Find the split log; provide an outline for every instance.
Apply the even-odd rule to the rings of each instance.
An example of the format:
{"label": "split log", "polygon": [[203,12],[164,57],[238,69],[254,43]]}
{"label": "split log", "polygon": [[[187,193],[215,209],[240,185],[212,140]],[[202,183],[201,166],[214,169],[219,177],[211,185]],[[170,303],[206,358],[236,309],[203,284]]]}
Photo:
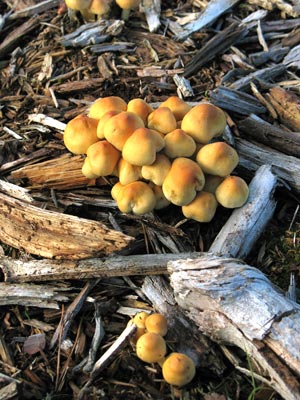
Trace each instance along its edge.
{"label": "split log", "polygon": [[271,124],[258,117],[257,115],[252,114],[246,118],[236,122],[238,128],[241,132],[243,138],[248,139],[252,139],[256,141],[272,147],[272,148],[288,155],[293,156],[300,158],[300,133],[296,132],[292,132],[282,129]]}
{"label": "split log", "polygon": [[2,242],[18,249],[22,249],[26,252],[48,258],[67,259],[76,259],[87,258],[100,255],[106,255],[126,247],[134,239],[124,234],[110,229],[106,225],[102,223],[52,211],[48,211],[19,200],[0,193],[0,236]]}
{"label": "split log", "polygon": [[[299,400],[300,394],[299,372],[300,368],[300,342],[298,332],[300,328],[300,306],[286,298],[259,270],[236,259],[208,255],[195,260],[176,261],[168,263],[168,268],[171,274],[171,282],[176,300],[180,306],[197,325],[200,331],[218,343],[224,345],[237,346],[249,356],[250,362],[256,365],[255,376],[259,377],[271,387],[285,399],[294,400]],[[248,366],[250,372],[252,366]]]}
{"label": "split log", "polygon": [[297,193],[300,193],[300,163],[298,158],[284,154],[271,148],[253,141],[249,141],[241,138],[236,137],[235,140],[236,148],[239,155],[239,165],[252,173],[253,173],[262,165],[267,164],[271,165],[273,171],[279,179],[283,181],[288,185]]}

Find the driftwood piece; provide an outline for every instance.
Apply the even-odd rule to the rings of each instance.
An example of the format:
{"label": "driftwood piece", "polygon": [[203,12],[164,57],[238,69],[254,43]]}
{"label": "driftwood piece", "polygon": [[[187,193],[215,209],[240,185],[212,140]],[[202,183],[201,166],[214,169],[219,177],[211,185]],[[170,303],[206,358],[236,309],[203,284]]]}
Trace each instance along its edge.
{"label": "driftwood piece", "polygon": [[209,61],[213,59],[217,54],[223,53],[231,47],[235,43],[245,36],[248,32],[247,26],[234,22],[223,30],[218,33],[214,36],[202,47],[185,67],[184,76],[189,77],[199,70],[199,69]]}
{"label": "driftwood piece", "polygon": [[71,280],[79,280],[108,277],[142,275],[158,275],[167,273],[167,263],[172,260],[184,259],[188,258],[192,259],[197,258],[201,253],[159,254],[132,255],[126,256],[111,256],[103,259],[99,258],[93,258],[76,261],[43,260],[30,260],[28,261],[16,260],[9,257],[0,256],[0,271],[3,273],[5,282],[27,282],[54,281],[70,279]]}
{"label": "driftwood piece", "polygon": [[252,173],[256,171],[261,165],[268,164],[272,166],[272,170],[276,175],[281,180],[291,187],[295,192],[300,193],[300,163],[299,158],[286,155],[262,144],[236,137],[235,140],[236,148],[239,155],[239,165]]}
{"label": "driftwood piece", "polygon": [[249,138],[262,143],[282,152],[288,155],[300,158],[300,133],[287,131],[273,125],[265,121],[256,115],[252,114],[246,118],[236,122],[237,125],[241,133],[243,138],[248,139]]}
{"label": "driftwood piece", "polygon": [[45,308],[59,309],[58,302],[65,302],[69,300],[65,293],[61,293],[64,289],[48,285],[36,285],[24,283],[25,284],[11,284],[0,282],[0,306],[17,305]]}
{"label": "driftwood piece", "polygon": [[218,234],[210,248],[211,252],[228,256],[233,255],[240,258],[245,257],[256,242],[259,237],[272,217],[276,206],[276,202],[273,196],[276,186],[277,181],[276,176],[272,173],[270,165],[262,165],[257,171],[249,186],[249,197],[247,203],[242,207],[234,210],[224,226]]}
{"label": "driftwood piece", "polygon": [[29,253],[48,258],[67,259],[76,259],[92,257],[94,256],[108,254],[126,247],[133,239],[126,235],[108,228],[107,226],[102,223],[52,211],[48,211],[0,193],[0,233],[1,241],[13,247],[24,250]]}
{"label": "driftwood piece", "polygon": [[206,7],[196,20],[190,23],[185,26],[183,32],[175,37],[178,40],[184,40],[193,33],[198,31],[214,22],[215,20],[229,9],[239,2],[239,0],[213,0],[208,3]]}
{"label": "driftwood piece", "polygon": [[59,6],[60,0],[45,0],[31,6],[24,8],[21,10],[13,12],[9,17],[9,20],[13,20],[23,18],[29,17],[30,16],[37,15],[49,10],[49,9],[54,8]]}
{"label": "driftwood piece", "polygon": [[[285,399],[295,400],[300,398],[299,368],[300,364],[300,343],[299,336],[294,334],[299,330],[300,312],[300,306],[286,298],[259,270],[234,259],[207,255],[196,260],[191,260],[170,262],[168,266],[171,276],[171,282],[177,302],[186,312],[204,334],[210,336],[215,341],[224,345],[235,345],[248,354],[253,363],[259,366],[257,374]],[[269,347],[268,337],[273,344],[272,348]],[[285,366],[287,361],[293,373]],[[273,335],[273,325],[275,326]]]}
{"label": "driftwood piece", "polygon": [[219,86],[218,88],[210,92],[210,98],[212,103],[216,105],[225,110],[229,110],[243,115],[256,114],[261,114],[266,112],[266,108],[253,96],[249,94],[236,90],[231,89],[224,86]]}

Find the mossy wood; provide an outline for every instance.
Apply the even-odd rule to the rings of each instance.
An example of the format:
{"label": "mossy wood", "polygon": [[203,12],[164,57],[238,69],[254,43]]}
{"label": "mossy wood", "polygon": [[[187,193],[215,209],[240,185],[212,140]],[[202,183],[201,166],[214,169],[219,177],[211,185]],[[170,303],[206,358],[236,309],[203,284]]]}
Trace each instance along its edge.
{"label": "mossy wood", "polygon": [[3,243],[32,254],[47,258],[68,259],[78,259],[109,254],[125,247],[132,241],[131,237],[111,229],[102,223],[56,212],[43,209],[0,193],[0,236]]}

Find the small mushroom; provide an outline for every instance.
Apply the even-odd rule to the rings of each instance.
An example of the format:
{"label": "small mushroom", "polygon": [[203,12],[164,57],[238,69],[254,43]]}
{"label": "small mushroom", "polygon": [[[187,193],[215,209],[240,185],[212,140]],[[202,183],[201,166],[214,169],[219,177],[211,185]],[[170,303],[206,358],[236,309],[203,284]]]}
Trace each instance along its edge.
{"label": "small mushroom", "polygon": [[110,11],[112,0],[91,0],[91,2],[88,8],[88,12],[97,16],[97,19],[100,19],[108,15]]}
{"label": "small mushroom", "polygon": [[224,180],[224,177],[216,176],[218,175],[205,174],[205,184],[203,188],[203,192],[204,191],[215,194],[216,189],[220,183]]}
{"label": "small mushroom", "polygon": [[153,113],[153,109],[147,102],[140,98],[134,98],[128,102],[127,109],[127,110],[136,114],[143,120],[145,125],[146,125],[147,120],[148,116],[152,111]]}
{"label": "small mushroom", "polygon": [[237,176],[227,176],[223,181],[217,188],[215,193],[217,201],[224,207],[229,208],[235,208],[243,206],[246,202],[248,198],[249,194],[249,188],[246,182],[241,178]]}
{"label": "small mushroom", "polygon": [[166,134],[176,129],[177,127],[177,123],[174,115],[171,110],[167,107],[159,107],[151,113],[149,115],[147,121],[147,127],[155,130],[162,133],[162,134]]}
{"label": "small mushroom", "polygon": [[87,157],[86,157],[83,164],[82,169],[82,173],[86,178],[91,179],[95,179],[99,177],[99,176],[92,171],[92,169],[89,158]]}
{"label": "small mushroom", "polygon": [[103,140],[95,143],[88,148],[87,152],[87,156],[89,160],[91,168],[91,171],[99,177],[104,176],[112,175],[117,163],[120,158],[121,154],[118,150],[107,141]]}
{"label": "small mushroom", "polygon": [[193,137],[196,142],[204,144],[207,144],[213,137],[221,135],[224,130],[226,126],[226,116],[222,109],[212,104],[208,103],[202,103],[192,108],[182,119],[181,128],[192,137]]}
{"label": "small mushroom", "polygon": [[196,156],[196,161],[201,167],[204,173],[209,174],[216,175],[221,177],[225,177],[230,174],[235,168],[238,164],[239,160],[238,154],[234,148],[224,142],[213,142],[215,143],[210,143],[202,147],[199,151]]}
{"label": "small mushroom", "polygon": [[215,214],[217,209],[218,203],[214,194],[204,191],[200,191],[196,196],[192,202],[186,205],[182,206],[182,210],[183,214],[186,218],[195,220],[199,222],[204,223],[210,222],[213,218]]}
{"label": "small mushroom", "polygon": [[171,167],[171,163],[167,156],[163,154],[157,154],[156,159],[151,165],[146,165],[142,166],[141,170],[141,174],[144,179],[150,181],[159,186],[161,186],[163,183]]}
{"label": "small mushroom", "polygon": [[186,132],[181,129],[176,129],[166,134],[164,138],[165,142],[164,152],[167,156],[171,158],[184,157],[191,157],[195,153],[196,149],[196,144],[193,138],[186,133]]}
{"label": "small mushroom", "polygon": [[141,327],[145,328],[145,324],[146,320],[150,314],[145,311],[141,311],[136,314],[133,319],[134,323],[138,326],[136,327]]}
{"label": "small mushroom", "polygon": [[139,358],[143,361],[148,363],[152,363],[159,362],[165,355],[167,350],[166,343],[163,337],[156,333],[151,332],[147,332],[137,340],[136,347],[136,353]]}
{"label": "small mushroom", "polygon": [[144,126],[143,120],[137,115],[131,112],[123,111],[111,117],[107,121],[104,125],[103,130],[105,139],[111,143],[115,147],[119,150],[122,151],[124,145],[127,140],[132,134],[132,133],[139,128],[143,128]]}
{"label": "small mushroom", "polygon": [[188,112],[190,111],[192,107],[182,99],[180,97],[176,96],[170,96],[169,98],[161,103],[159,107],[167,107],[171,110],[174,115],[176,119],[176,121],[181,121],[187,113]]}
{"label": "small mushroom", "polygon": [[164,380],[168,383],[172,385],[181,387],[191,382],[194,377],[196,373],[195,363],[191,358],[186,355],[182,353],[173,352],[167,357],[162,366],[162,373]]}
{"label": "small mushroom", "polygon": [[154,209],[156,201],[155,195],[152,190],[147,183],[140,181],[136,181],[123,186],[116,194],[116,199],[119,210],[124,213],[132,213],[137,215],[141,215],[146,214],[150,212]]}
{"label": "small mushroom", "polygon": [[160,134],[154,130],[146,128],[139,128],[134,131],[132,135],[128,138],[123,147],[122,154],[123,158],[131,164],[139,166],[150,165],[155,161],[156,157],[156,153],[160,151],[164,146],[164,141]]}
{"label": "small mushroom", "polygon": [[122,111],[118,110],[111,110],[107,112],[100,118],[100,119],[97,126],[97,136],[99,139],[103,139],[105,138],[104,133],[104,126],[107,121],[112,117],[120,113]]}
{"label": "small mushroom", "polygon": [[73,12],[73,16],[75,11],[80,11],[80,12],[84,18],[87,14],[88,11],[87,10],[91,2],[91,0],[65,0],[66,5],[68,9],[69,15],[70,17],[70,10],[74,11]]}
{"label": "small mushroom", "polygon": [[121,191],[124,187],[124,185],[122,185],[119,181],[115,183],[111,190],[111,196],[116,202],[117,200],[118,196]]}
{"label": "small mushroom", "polygon": [[153,191],[156,199],[156,203],[154,209],[156,210],[160,210],[164,208],[165,208],[171,204],[169,200],[167,200],[162,190],[162,187],[154,184],[153,182],[149,182],[149,185]]}
{"label": "small mushroom", "polygon": [[99,141],[97,134],[97,130],[98,120],[84,115],[78,115],[78,116],[69,121],[66,126],[64,132],[63,140],[65,145],[68,150],[74,154],[86,154],[87,150],[89,146]]}
{"label": "small mushroom", "polygon": [[204,175],[199,165],[194,161],[190,159],[182,157],[179,157],[174,160],[168,173],[163,183],[162,188],[164,194],[167,199],[172,203],[176,205],[181,206],[185,205],[189,203],[196,197],[197,191],[199,191],[203,188],[205,181]]}
{"label": "small mushroom", "polygon": [[109,96],[101,98],[100,98],[94,101],[90,107],[88,113],[89,117],[94,118],[100,120],[103,115],[107,112],[113,110],[126,111],[127,109],[127,104],[121,97],[115,96]]}
{"label": "small mushroom", "polygon": [[145,321],[145,327],[147,331],[147,332],[151,332],[156,333],[162,336],[166,336],[168,329],[168,324],[167,320],[164,315],[163,315],[159,313],[155,313],[148,315],[148,316]]}
{"label": "small mushroom", "polygon": [[141,1],[142,0],[116,0],[117,5],[122,9],[122,13],[121,17],[125,22],[129,17],[131,9],[132,10],[138,8]]}
{"label": "small mushroom", "polygon": [[118,163],[117,167],[119,180],[122,185],[125,185],[135,181],[141,180],[139,179],[142,178],[141,170],[140,166],[133,165],[131,164],[123,158],[121,158]]}

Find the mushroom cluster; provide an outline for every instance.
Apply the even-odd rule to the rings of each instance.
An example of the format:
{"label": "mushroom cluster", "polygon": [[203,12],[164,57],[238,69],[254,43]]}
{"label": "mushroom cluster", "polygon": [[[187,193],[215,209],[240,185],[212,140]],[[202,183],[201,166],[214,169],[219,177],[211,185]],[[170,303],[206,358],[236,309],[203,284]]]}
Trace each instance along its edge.
{"label": "mushroom cluster", "polygon": [[193,107],[177,96],[171,96],[154,110],[144,99],[134,98],[127,103],[119,96],[108,96],[96,100],[90,107],[87,115],[80,115],[69,121],[64,132],[64,144],[71,153],[86,155],[82,170],[83,175],[91,179],[113,175],[119,179],[112,188],[111,194],[121,212],[142,215],[165,207],[171,204],[181,207],[184,217],[201,222],[211,222],[219,205],[228,208],[241,207],[247,200],[249,192],[247,183],[241,178],[232,174],[239,161],[239,156],[234,148],[219,138],[226,126],[226,115],[220,108],[208,102],[203,102]]}
{"label": "mushroom cluster", "polygon": [[137,326],[137,330],[133,342],[135,346],[136,354],[143,362],[150,363],[158,363],[161,367],[164,380],[171,385],[181,387],[191,382],[195,375],[196,371],[195,363],[190,357],[185,354],[177,352],[172,352],[167,356],[167,345],[164,337],[166,336],[168,329],[167,319],[161,313],[155,313],[149,314],[143,311],[136,314],[135,317],[128,323],[133,323]]}
{"label": "mushroom cluster", "polygon": [[114,2],[122,11],[121,17],[125,20],[129,18],[130,10],[138,9],[140,2],[140,0],[115,0],[115,2],[112,0],[65,0],[66,5],[68,9],[75,11],[79,11],[82,15],[85,20],[90,21],[94,20],[96,18],[98,19],[105,18],[110,14],[111,8]]}

